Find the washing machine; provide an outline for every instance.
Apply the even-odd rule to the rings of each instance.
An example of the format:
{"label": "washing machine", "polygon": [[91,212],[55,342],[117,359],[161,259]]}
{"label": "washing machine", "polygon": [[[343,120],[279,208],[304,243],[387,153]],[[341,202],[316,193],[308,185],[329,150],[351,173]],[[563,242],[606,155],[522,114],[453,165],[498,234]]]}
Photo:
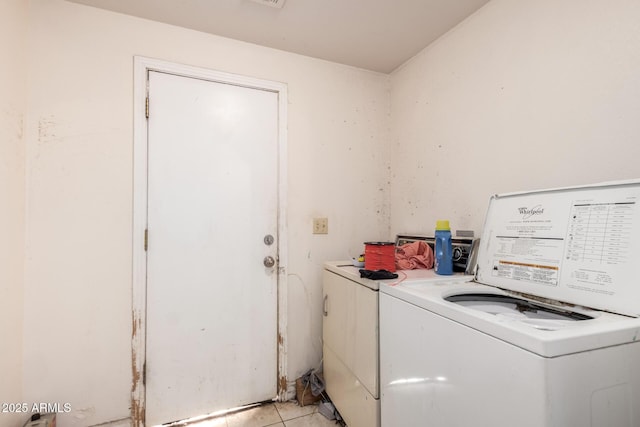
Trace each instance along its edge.
{"label": "washing machine", "polygon": [[478,251],[475,279],[467,283],[433,283],[416,281],[380,287],[380,337],[381,425],[385,427],[473,427],[640,427],[640,277],[636,269],[640,252],[640,181],[625,181],[588,186],[495,195],[491,198]]}

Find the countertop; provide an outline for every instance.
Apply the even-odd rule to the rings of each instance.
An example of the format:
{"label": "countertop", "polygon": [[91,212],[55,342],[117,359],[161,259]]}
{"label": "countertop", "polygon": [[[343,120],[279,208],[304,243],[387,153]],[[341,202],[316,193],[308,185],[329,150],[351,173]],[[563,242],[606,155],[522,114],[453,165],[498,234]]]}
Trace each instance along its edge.
{"label": "countertop", "polygon": [[395,272],[399,277],[394,279],[382,280],[373,280],[360,277],[360,268],[354,267],[351,261],[329,261],[324,264],[325,269],[363,285],[373,290],[379,290],[381,284],[392,285],[399,282],[407,282],[431,279],[444,276],[438,276],[433,269],[398,270]]}

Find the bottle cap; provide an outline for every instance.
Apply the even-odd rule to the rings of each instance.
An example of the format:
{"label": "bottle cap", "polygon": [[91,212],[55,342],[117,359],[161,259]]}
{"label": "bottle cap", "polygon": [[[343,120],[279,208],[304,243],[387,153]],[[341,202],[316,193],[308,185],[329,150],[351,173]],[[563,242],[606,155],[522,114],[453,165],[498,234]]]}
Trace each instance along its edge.
{"label": "bottle cap", "polygon": [[437,220],[436,225],[436,230],[450,230],[449,220]]}

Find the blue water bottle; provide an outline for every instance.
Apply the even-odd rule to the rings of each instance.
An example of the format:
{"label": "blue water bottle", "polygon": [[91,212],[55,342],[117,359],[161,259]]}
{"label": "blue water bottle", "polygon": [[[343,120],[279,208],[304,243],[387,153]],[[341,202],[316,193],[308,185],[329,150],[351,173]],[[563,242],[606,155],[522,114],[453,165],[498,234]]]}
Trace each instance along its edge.
{"label": "blue water bottle", "polygon": [[436,224],[435,239],[435,273],[442,275],[449,275],[453,274],[452,249],[452,239],[449,222],[448,220],[438,220]]}

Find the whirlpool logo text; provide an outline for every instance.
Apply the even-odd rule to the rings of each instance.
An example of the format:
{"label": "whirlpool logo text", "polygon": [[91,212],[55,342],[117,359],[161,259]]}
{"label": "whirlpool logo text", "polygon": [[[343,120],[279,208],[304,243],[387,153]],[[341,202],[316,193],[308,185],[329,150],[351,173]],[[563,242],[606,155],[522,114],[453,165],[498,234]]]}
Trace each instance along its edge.
{"label": "whirlpool logo text", "polygon": [[523,215],[523,220],[525,220],[531,217],[536,215],[540,215],[544,213],[544,208],[540,205],[535,206],[530,208],[526,207],[522,207],[518,208],[520,214]]}

